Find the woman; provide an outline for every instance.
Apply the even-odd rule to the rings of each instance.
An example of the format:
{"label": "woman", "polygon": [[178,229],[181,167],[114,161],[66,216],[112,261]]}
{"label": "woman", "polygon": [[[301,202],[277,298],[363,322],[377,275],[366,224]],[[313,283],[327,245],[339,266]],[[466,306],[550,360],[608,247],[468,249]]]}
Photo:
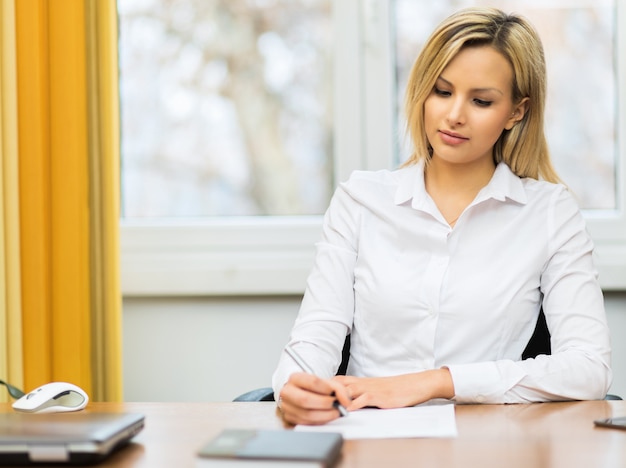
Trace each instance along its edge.
{"label": "woman", "polygon": [[[460,11],[443,22],[430,37],[411,70],[406,97],[407,126],[416,150],[403,167],[396,171],[356,172],[336,190],[324,219],[323,232],[300,311],[289,341],[314,372],[306,373],[284,352],[272,380],[285,421],[302,424],[320,424],[339,417],[336,400],[351,411],[367,406],[386,408],[410,406],[436,398],[452,399],[458,403],[506,403],[603,398],[611,383],[609,336],[602,295],[592,257],[593,246],[574,198],[559,181],[550,161],[543,128],[546,79],[542,44],[536,32],[525,19],[493,9],[474,8]],[[542,308],[551,334],[552,355],[520,360]],[[351,333],[351,353],[347,376],[333,377],[339,364],[344,337]]]}

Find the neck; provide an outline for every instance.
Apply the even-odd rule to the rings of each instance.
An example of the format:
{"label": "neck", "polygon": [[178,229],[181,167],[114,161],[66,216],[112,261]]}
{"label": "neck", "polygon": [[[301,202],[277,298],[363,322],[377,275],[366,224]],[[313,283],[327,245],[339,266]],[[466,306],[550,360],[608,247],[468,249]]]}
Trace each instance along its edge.
{"label": "neck", "polygon": [[472,201],[483,187],[487,185],[495,170],[495,165],[491,160],[484,162],[480,161],[469,164],[452,164],[433,156],[426,168],[425,175],[425,184],[426,190],[434,201],[445,220],[453,227],[465,209]]}
{"label": "neck", "polygon": [[434,157],[430,161],[426,168],[425,179],[427,191],[432,188],[438,191],[444,191],[450,194],[464,194],[474,196],[490,181],[495,171],[495,165],[491,160],[474,162],[469,164],[456,164],[441,160],[440,158]]}

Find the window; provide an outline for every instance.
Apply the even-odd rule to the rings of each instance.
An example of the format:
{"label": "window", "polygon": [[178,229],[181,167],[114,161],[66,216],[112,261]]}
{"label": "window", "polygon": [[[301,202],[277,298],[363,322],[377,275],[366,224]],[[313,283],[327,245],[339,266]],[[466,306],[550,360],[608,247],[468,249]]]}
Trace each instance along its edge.
{"label": "window", "polygon": [[123,173],[123,212],[125,218],[206,216],[321,214],[328,203],[332,186],[331,26],[330,0],[249,1],[161,0],[119,0]]}
{"label": "window", "polygon": [[[290,138],[293,128],[313,136],[311,153],[318,152],[306,164],[304,155],[293,156],[306,170],[312,169],[315,187],[309,189],[316,206],[283,211],[262,209],[263,204],[249,201],[234,204],[227,214],[220,208],[206,213],[199,209],[182,214],[203,217],[130,217],[122,220],[122,287],[125,295],[175,294],[301,294],[313,257],[313,243],[318,239],[321,216],[336,180],[344,180],[353,169],[376,169],[397,166],[402,154],[401,119],[398,115],[398,97],[403,91],[403,71],[416,54],[423,39],[416,31],[430,31],[438,21],[457,8],[473,3],[462,1],[436,2],[409,0],[343,0],[339,2],[304,0],[296,2],[227,0],[205,4],[242,8],[282,7],[296,3],[300,6],[290,10],[306,16],[308,7],[313,9],[313,17],[333,30],[320,35],[332,46],[332,60],[325,57],[328,94],[320,94],[333,100],[326,108],[314,102],[303,106],[310,111],[308,128],[303,122],[287,122],[281,131]],[[556,125],[564,120],[573,125],[586,125],[587,114],[597,113],[598,139],[584,142],[590,150],[580,151],[584,144],[555,133],[550,147],[561,147],[561,163],[555,154],[557,170],[586,203],[589,228],[596,242],[601,282],[606,289],[626,288],[626,222],[624,211],[625,157],[624,138],[612,138],[610,134],[625,135],[624,79],[616,79],[625,73],[624,55],[616,52],[626,46],[626,8],[613,1],[579,1],[572,7],[558,1],[537,2],[501,1],[504,10],[541,10],[539,16],[546,16],[549,10],[564,23],[560,31],[573,41],[585,37],[585,46],[596,40],[615,47],[612,56],[604,45],[601,53],[593,48],[594,73],[581,73],[590,67],[574,68],[547,57],[559,73],[583,79],[581,87],[592,86],[593,91],[580,94],[581,100],[570,109],[561,104],[564,98],[555,97],[551,120]],[[161,183],[145,188],[132,177],[125,181],[141,188],[140,193],[158,200]],[[203,199],[183,184],[178,184],[179,198]],[[284,32],[271,32],[268,41],[273,47],[284,41]],[[575,185],[569,169],[582,167],[583,183]],[[185,0],[149,0],[150,4],[156,2],[180,9]],[[125,161],[131,143],[123,143],[123,171],[136,162]],[[298,94],[281,97],[298,111]],[[586,81],[598,77],[611,84],[598,88]],[[176,178],[177,167],[165,165],[169,170],[165,178]],[[315,101],[321,88],[312,87],[308,99]],[[238,187],[250,187],[250,171]],[[590,31],[604,31],[605,37],[590,37]],[[157,77],[141,81],[142,86],[152,86]],[[177,125],[167,124],[162,131],[176,131]],[[250,156],[243,149],[238,157],[241,162]],[[184,16],[184,12],[170,10],[166,15]],[[281,148],[291,148],[288,138],[281,141]],[[263,47],[260,34],[256,44],[259,54]],[[211,188],[204,199],[218,197]],[[125,40],[123,18],[121,20],[121,42]],[[402,22],[406,19],[417,27],[406,28]],[[322,4],[330,5],[324,14],[318,9]],[[575,65],[590,58],[585,56],[575,59]],[[128,0],[120,0],[120,13]],[[313,131],[321,119],[327,123]],[[245,196],[237,195],[232,199],[245,200]],[[573,131],[577,139],[584,132]],[[122,119],[131,118],[123,111]],[[585,160],[573,162],[575,156]],[[246,216],[257,213],[267,216]],[[192,119],[191,128],[198,124]]]}

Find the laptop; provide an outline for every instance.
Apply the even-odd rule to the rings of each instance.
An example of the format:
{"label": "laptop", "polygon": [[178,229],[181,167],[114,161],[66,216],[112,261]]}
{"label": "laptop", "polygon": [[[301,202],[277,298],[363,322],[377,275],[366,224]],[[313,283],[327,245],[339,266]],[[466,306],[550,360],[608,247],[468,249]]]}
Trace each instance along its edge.
{"label": "laptop", "polygon": [[0,466],[13,465],[62,464],[93,464],[103,460],[116,450],[125,445],[144,427],[144,415],[129,413],[105,413],[83,412],[42,414],[12,413],[0,413]]}

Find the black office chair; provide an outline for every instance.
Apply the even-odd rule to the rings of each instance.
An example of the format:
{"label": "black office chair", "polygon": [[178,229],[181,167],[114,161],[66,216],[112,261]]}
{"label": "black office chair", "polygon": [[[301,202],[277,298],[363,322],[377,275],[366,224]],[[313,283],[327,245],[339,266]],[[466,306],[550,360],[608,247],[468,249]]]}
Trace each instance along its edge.
{"label": "black office chair", "polygon": [[[533,358],[541,354],[550,355],[551,351],[550,334],[547,325],[544,313],[540,311],[535,329],[525,349],[522,354],[522,359]],[[237,402],[254,401],[274,401],[274,395],[271,387],[263,387],[245,393],[232,400]],[[342,360],[338,370],[337,375],[345,375],[350,354],[350,335],[347,335],[342,352]],[[620,396],[611,394],[607,394],[604,400],[623,400]]]}

